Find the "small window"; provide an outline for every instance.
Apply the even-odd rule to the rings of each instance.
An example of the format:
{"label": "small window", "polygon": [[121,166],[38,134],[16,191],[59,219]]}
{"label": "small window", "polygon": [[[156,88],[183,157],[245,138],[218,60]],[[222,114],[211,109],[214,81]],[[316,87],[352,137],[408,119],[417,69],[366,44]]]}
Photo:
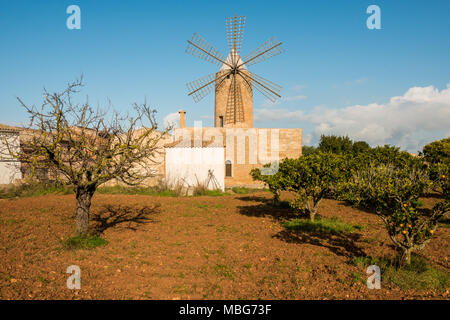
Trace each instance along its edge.
{"label": "small window", "polygon": [[219,116],[219,127],[223,127],[224,125],[223,116]]}
{"label": "small window", "polygon": [[232,177],[232,164],[230,160],[227,160],[225,163],[225,176],[228,177]]}

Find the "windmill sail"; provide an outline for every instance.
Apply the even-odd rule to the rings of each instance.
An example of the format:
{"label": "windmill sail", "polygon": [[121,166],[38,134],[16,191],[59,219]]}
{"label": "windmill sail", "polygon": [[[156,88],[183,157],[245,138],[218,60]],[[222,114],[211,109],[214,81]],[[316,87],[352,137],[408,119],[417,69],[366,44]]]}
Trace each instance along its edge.
{"label": "windmill sail", "polygon": [[229,52],[226,57],[200,36],[196,32],[188,43],[186,52],[201,59],[220,66],[220,70],[215,73],[191,82],[187,84],[189,93],[197,103],[215,88],[215,120],[216,126],[223,123],[227,126],[236,127],[253,127],[253,87],[273,102],[281,96],[281,86],[247,70],[248,67],[284,52],[280,42],[273,37],[268,40],[249,54],[242,58],[241,52],[244,35],[245,17],[236,15],[226,19],[226,29]]}

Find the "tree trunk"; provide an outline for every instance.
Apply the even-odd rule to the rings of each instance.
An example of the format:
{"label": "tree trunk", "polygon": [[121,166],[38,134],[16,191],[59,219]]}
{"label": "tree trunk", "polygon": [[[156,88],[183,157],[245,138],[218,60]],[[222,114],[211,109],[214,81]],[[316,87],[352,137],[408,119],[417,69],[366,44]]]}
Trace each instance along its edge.
{"label": "tree trunk", "polygon": [[411,253],[412,249],[410,248],[406,249],[404,249],[403,257],[402,257],[403,259],[406,264],[406,265],[410,265],[411,263]]}
{"label": "tree trunk", "polygon": [[317,199],[319,200],[314,200],[313,202],[313,206],[311,210],[309,210],[310,214],[310,221],[314,222],[315,221],[315,217],[317,212],[319,203],[320,203],[322,198]]}
{"label": "tree trunk", "polygon": [[314,222],[315,220],[315,216],[317,211],[316,208],[314,208],[310,210],[310,221]]}
{"label": "tree trunk", "polygon": [[76,211],[76,233],[81,236],[86,236],[88,232],[89,224],[89,217],[92,195],[90,192],[84,189],[80,189],[76,191],[76,200],[77,204]]}
{"label": "tree trunk", "polygon": [[273,196],[274,194],[273,201],[273,205],[277,206],[278,204],[279,206],[280,200],[280,192],[279,190],[275,190],[274,192],[273,190]]}

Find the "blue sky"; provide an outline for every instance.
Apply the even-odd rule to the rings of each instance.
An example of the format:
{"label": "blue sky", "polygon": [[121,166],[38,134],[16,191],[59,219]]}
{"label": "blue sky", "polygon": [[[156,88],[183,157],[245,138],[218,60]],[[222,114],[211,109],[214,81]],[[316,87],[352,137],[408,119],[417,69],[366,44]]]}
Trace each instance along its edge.
{"label": "blue sky", "polygon": [[[202,120],[204,126],[212,125],[214,98],[213,93],[197,104],[187,95],[185,83],[217,71],[218,67],[185,53],[186,41],[196,31],[224,54],[228,54],[224,18],[237,14],[246,16],[246,26],[242,52],[247,54],[273,35],[282,41],[286,53],[248,68],[252,71],[281,85],[283,99],[272,106],[259,92],[254,95],[255,127],[269,127],[304,128],[304,144],[315,144],[321,133],[348,134],[351,138],[368,140],[372,145],[387,143],[397,144],[413,152],[427,142],[450,135],[450,43],[450,1],[360,1],[356,0],[336,1],[123,1],[116,0],[48,1],[0,0],[0,123],[18,124],[26,122],[27,117],[14,97],[19,96],[27,103],[40,105],[42,98],[42,87],[55,92],[83,73],[86,86],[80,99],[87,95],[92,103],[106,104],[108,97],[116,110],[128,111],[133,102],[141,102],[145,99],[158,110],[158,121],[182,108],[187,111],[187,124],[192,126],[195,120]],[[81,30],[69,30],[66,26],[66,8],[73,3],[81,7]],[[381,30],[368,30],[366,8],[373,3],[381,8]]]}

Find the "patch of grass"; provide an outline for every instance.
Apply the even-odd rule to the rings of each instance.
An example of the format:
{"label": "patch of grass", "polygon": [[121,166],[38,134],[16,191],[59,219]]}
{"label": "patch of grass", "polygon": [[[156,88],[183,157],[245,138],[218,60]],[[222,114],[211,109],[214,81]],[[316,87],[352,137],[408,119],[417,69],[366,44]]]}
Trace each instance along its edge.
{"label": "patch of grass", "polygon": [[0,225],[6,226],[10,226],[13,225],[18,224],[24,221],[26,219],[17,219],[12,218],[8,219],[0,220]]}
{"label": "patch of grass", "polygon": [[196,217],[197,215],[197,213],[193,212],[194,213],[188,212],[184,213],[181,215],[184,217]]}
{"label": "patch of grass", "polygon": [[234,273],[231,269],[231,268],[226,265],[221,264],[217,264],[215,267],[215,271],[217,275],[231,279],[233,279],[234,275]]}
{"label": "patch of grass", "polygon": [[450,273],[440,268],[430,265],[428,261],[423,257],[418,255],[413,254],[411,258],[411,264],[399,266],[398,258],[392,259],[385,257],[379,258],[375,257],[357,257],[352,259],[351,263],[364,269],[371,265],[378,265],[381,270],[381,277],[382,281],[391,283],[403,289],[426,289],[445,290],[450,287]]}
{"label": "patch of grass", "polygon": [[231,188],[232,192],[233,192],[237,194],[248,194],[263,191],[265,191],[265,189],[252,188],[242,187],[233,187]]}
{"label": "patch of grass", "polygon": [[286,229],[295,231],[310,232],[316,232],[336,234],[353,232],[360,229],[350,224],[341,221],[334,217],[328,219],[318,217],[315,221],[311,221],[307,219],[295,219],[284,223],[283,225]]}
{"label": "patch of grass", "polygon": [[72,237],[62,242],[63,248],[66,249],[70,250],[81,249],[92,249],[96,247],[103,246],[107,245],[109,243],[101,237],[94,235],[83,236],[78,236]]}
{"label": "patch of grass", "polygon": [[213,190],[205,189],[207,190],[203,190],[201,193],[199,192],[194,193],[195,196],[203,196],[201,195],[210,196],[219,196],[227,195],[229,194],[220,190]]}
{"label": "patch of grass", "polygon": [[73,194],[73,188],[67,185],[55,183],[29,183],[27,184],[15,185],[4,187],[0,189],[0,199],[9,199],[19,197],[28,197],[41,196],[51,194]]}
{"label": "patch of grass", "polygon": [[49,280],[45,278],[40,275],[37,277],[40,282],[44,285],[46,285],[50,283],[50,280]]}
{"label": "patch of grass", "polygon": [[365,283],[365,281],[362,276],[362,275],[356,272],[352,272],[351,277],[352,277],[352,281],[355,283]]}
{"label": "patch of grass", "polygon": [[148,195],[153,196],[170,197],[174,197],[178,196],[176,192],[172,190],[162,190],[157,188],[145,187],[136,187],[114,186],[105,186],[98,189],[97,192],[101,194],[114,194],[137,195]]}
{"label": "patch of grass", "polygon": [[238,229],[230,226],[222,225],[220,225],[216,227],[216,232],[230,232],[235,233],[239,231]]}

